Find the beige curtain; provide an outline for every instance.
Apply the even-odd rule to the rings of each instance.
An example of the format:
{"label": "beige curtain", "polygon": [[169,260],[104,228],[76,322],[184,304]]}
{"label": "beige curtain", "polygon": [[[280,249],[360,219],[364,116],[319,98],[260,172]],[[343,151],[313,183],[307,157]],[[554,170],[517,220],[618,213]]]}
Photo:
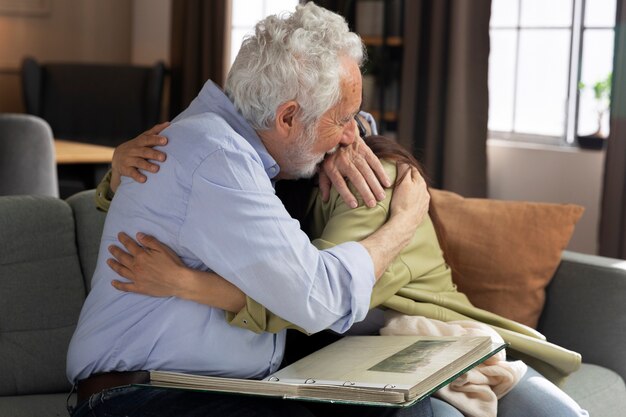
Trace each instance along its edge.
{"label": "beige curtain", "polygon": [[171,58],[170,111],[170,117],[174,117],[188,106],[198,93],[205,82],[209,79],[213,80],[217,85],[223,86],[226,75],[226,67],[230,42],[230,0],[173,0],[172,5]]}
{"label": "beige curtain", "polygon": [[611,106],[610,136],[607,143],[603,190],[599,236],[599,254],[605,256],[626,259],[626,0],[617,0],[617,17]]}
{"label": "beige curtain", "polygon": [[487,164],[486,149],[488,106],[488,73],[490,0],[405,0],[404,47],[398,140],[412,151],[423,163],[433,186],[455,192],[468,197],[485,197],[487,189]]}

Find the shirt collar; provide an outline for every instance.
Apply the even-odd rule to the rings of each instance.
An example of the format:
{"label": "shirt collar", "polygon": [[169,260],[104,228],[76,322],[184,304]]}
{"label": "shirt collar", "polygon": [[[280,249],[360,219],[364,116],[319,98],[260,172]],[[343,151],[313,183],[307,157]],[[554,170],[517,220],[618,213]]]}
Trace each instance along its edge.
{"label": "shirt collar", "polygon": [[[209,111],[220,116],[242,137],[253,147],[258,154],[263,164],[265,170],[269,178],[272,179],[276,177],[280,171],[280,168],[274,159],[269,153],[258,135],[250,125],[236,109],[231,101],[218,86],[208,79],[198,96],[190,106],[190,110],[195,105],[201,105],[204,111]],[[196,103],[199,99],[200,103]]]}

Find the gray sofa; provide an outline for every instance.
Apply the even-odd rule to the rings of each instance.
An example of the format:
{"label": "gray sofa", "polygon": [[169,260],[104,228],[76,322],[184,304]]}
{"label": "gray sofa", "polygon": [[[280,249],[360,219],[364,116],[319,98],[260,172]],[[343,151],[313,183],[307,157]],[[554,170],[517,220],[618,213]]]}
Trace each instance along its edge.
{"label": "gray sofa", "polygon": [[[0,417],[51,416],[67,416],[66,401],[70,388],[65,376],[66,349],[76,324],[80,309],[89,287],[89,281],[95,266],[104,214],[94,209],[93,190],[77,194],[66,201],[47,197],[22,196],[0,197]],[[586,363],[580,371],[570,377],[564,389],[595,417],[609,417],[626,415],[626,293],[626,262],[567,252],[548,290],[547,302],[539,327],[552,341],[582,353]]]}

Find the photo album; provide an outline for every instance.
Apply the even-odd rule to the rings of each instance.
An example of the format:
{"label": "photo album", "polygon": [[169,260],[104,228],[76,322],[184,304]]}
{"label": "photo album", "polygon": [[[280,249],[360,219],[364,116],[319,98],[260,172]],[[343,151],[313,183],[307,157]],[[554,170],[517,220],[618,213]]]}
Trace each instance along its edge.
{"label": "photo album", "polygon": [[504,348],[505,344],[494,344],[489,337],[436,337],[414,336],[347,336],[281,369],[262,380],[240,379],[208,376],[162,371],[150,371],[151,386],[171,388],[279,397],[287,399],[402,407],[411,405],[428,396]]}

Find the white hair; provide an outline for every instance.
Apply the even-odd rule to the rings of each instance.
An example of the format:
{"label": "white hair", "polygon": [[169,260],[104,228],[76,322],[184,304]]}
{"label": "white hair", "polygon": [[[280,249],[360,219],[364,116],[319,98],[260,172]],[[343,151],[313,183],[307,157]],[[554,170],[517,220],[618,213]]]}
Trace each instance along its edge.
{"label": "white hair", "polygon": [[304,5],[298,5],[294,13],[281,16],[272,15],[257,23],[254,34],[245,39],[229,73],[225,85],[225,92],[252,127],[260,130],[267,129],[276,116],[277,106],[294,99],[300,106],[299,117],[306,127],[317,122],[321,116],[340,100],[340,81],[343,74],[340,60],[344,57],[352,59],[360,66],[364,58],[364,47],[358,35],[349,31],[347,23],[343,17],[309,2]]}

